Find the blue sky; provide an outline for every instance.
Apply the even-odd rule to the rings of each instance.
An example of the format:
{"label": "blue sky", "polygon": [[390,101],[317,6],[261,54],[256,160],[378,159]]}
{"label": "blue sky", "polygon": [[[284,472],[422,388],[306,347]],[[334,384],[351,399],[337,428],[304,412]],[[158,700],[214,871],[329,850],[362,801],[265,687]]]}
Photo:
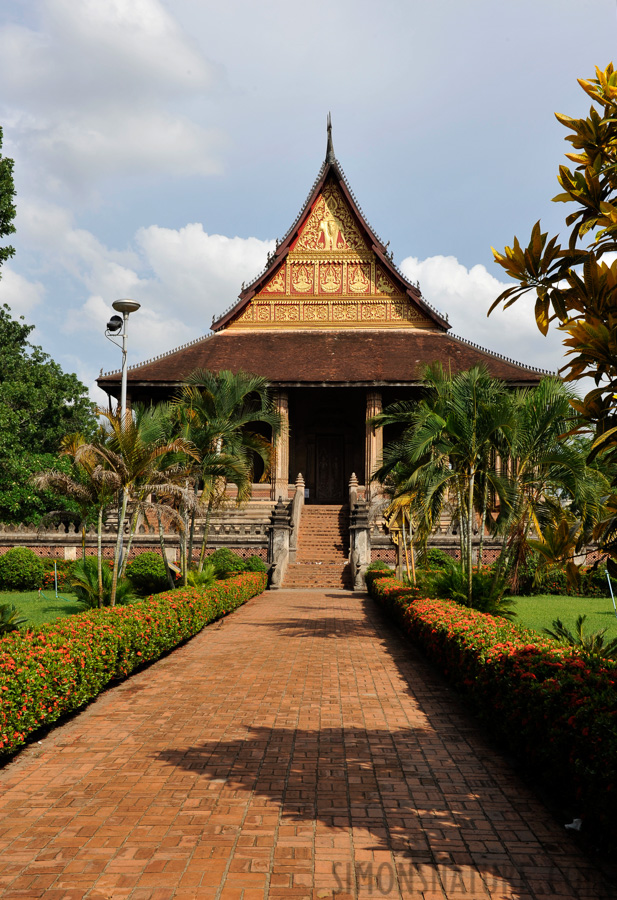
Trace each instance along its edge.
{"label": "blue sky", "polygon": [[37,327],[32,339],[91,386],[99,370],[119,367],[119,353],[102,335],[114,298],[129,296],[143,304],[131,321],[130,362],[148,358],[208,332],[212,318],[233,303],[242,283],[257,274],[275,240],[286,232],[308,193],[324,156],[326,113],[332,111],[335,152],[371,225],[393,249],[395,261],[411,279],[418,279],[427,300],[450,317],[455,333],[528,364],[553,369],[561,364],[560,336],[540,337],[527,303],[486,318],[486,310],[501,288],[501,271],[492,261],[491,244],[500,250],[516,234],[523,240],[538,217],[549,232],[560,230],[565,207],[549,201],[557,193],[556,172],[567,148],[554,111],[583,116],[589,106],[577,80],[614,59],[617,19],[615,0],[482,0],[417,2],[413,0],[314,0],[309,4],[229,0],[224,4],[192,0],[22,0],[4,4],[0,26],[0,123],[4,129],[4,154],[14,158],[18,196],[14,259],[3,267],[0,300]]}

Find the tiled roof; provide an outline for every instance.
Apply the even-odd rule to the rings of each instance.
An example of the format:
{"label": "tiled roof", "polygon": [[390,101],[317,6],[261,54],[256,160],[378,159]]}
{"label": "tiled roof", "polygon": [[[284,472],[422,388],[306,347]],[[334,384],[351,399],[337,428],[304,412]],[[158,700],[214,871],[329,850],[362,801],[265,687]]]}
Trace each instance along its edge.
{"label": "tiled roof", "polygon": [[[413,384],[420,380],[422,370],[427,364],[438,361],[454,372],[468,369],[477,364],[484,364],[492,375],[513,384],[529,385],[537,383],[543,375],[552,373],[522,365],[444,331],[408,330],[273,331],[245,332],[225,330],[193,342],[150,361],[130,368],[128,372],[129,392],[131,385],[176,385],[195,369],[246,371],[261,375],[276,384]],[[114,393],[120,379],[120,372],[105,374],[98,379],[99,386]]]}

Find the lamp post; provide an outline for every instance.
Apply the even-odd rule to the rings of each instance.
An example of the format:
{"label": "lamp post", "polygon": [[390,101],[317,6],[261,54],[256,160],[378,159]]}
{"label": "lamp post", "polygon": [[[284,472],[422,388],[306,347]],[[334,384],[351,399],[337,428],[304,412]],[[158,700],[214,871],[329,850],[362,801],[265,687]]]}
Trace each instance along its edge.
{"label": "lamp post", "polygon": [[[131,299],[126,298],[113,301],[112,306],[117,312],[122,313],[122,317],[118,315],[112,316],[107,324],[105,335],[111,342],[121,347],[122,353],[122,370],[120,407],[123,418],[126,410],[127,398],[127,332],[128,318],[131,313],[136,311],[140,308],[141,304]],[[122,345],[118,344],[112,337],[112,335],[118,336],[122,338]]]}

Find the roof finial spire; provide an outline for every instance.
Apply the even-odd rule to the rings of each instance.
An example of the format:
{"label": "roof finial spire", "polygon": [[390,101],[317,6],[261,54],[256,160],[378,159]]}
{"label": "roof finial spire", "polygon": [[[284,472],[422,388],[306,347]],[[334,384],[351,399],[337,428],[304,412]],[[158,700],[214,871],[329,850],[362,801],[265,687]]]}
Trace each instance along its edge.
{"label": "roof finial spire", "polygon": [[329,111],[327,119],[327,142],[326,161],[330,163],[335,162],[335,157],[333,148],[332,133],[332,128],[331,115]]}

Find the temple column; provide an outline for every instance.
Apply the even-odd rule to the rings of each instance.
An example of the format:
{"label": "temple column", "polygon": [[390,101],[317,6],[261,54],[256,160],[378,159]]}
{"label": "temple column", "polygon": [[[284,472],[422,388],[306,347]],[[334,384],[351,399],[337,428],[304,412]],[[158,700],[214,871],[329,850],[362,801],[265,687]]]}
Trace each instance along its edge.
{"label": "temple column", "polygon": [[376,483],[371,484],[371,477],[380,464],[383,450],[383,429],[374,427],[369,424],[368,420],[382,412],[382,398],[381,391],[369,390],[366,395],[366,420],[365,467],[365,480],[367,499],[372,495],[373,497],[381,491]]}
{"label": "temple column", "polygon": [[279,435],[275,443],[274,460],[271,481],[272,486],[271,493],[271,499],[276,500],[281,496],[286,504],[288,500],[289,466],[289,408],[287,391],[278,390],[274,396],[276,408],[281,417],[282,425]]}

